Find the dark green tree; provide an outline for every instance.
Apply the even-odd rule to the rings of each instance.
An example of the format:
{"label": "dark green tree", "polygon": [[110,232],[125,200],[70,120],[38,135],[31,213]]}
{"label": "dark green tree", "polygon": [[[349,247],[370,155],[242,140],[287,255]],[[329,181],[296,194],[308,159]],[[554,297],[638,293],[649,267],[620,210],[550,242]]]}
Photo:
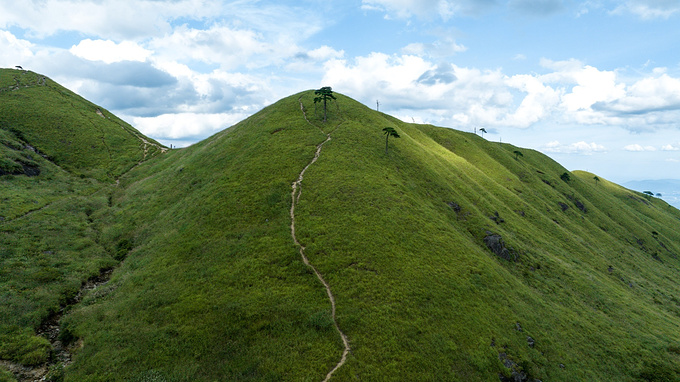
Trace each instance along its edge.
{"label": "dark green tree", "polygon": [[597,186],[600,180],[599,177],[595,176],[592,178],[595,180],[596,184]]}
{"label": "dark green tree", "polygon": [[390,136],[392,136],[396,138],[400,138],[400,136],[394,128],[390,127],[387,127],[383,128],[383,131],[386,136],[386,155],[388,152],[388,140]]}
{"label": "dark green tree", "polygon": [[518,157],[522,156],[523,158],[523,154],[520,151],[516,150],[513,152],[515,155],[515,157],[517,161]]}
{"label": "dark green tree", "polygon": [[568,182],[571,180],[570,174],[568,172],[564,172],[560,177],[563,181]]}
{"label": "dark green tree", "polygon": [[486,128],[480,128],[479,130],[482,134],[482,137],[485,135],[483,134],[488,132],[484,129]]}
{"label": "dark green tree", "polygon": [[332,88],[328,86],[314,91],[314,93],[316,96],[314,99],[314,103],[323,102],[324,114],[324,118],[323,122],[325,123],[327,120],[327,100],[334,100],[337,98],[333,94]]}

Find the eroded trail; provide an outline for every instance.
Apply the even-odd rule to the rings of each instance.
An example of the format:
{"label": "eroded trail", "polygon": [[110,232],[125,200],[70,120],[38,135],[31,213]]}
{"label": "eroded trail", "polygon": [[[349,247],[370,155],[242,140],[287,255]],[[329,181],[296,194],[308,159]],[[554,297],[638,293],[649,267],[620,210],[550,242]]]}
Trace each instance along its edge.
{"label": "eroded trail", "polygon": [[[329,371],[323,382],[329,381],[335,371],[339,369],[346,361],[350,348],[347,336],[343,333],[338,324],[336,318],[336,305],[334,296],[328,283],[317,269],[309,261],[305,253],[305,246],[300,243],[296,237],[295,224],[295,208],[299,200],[302,191],[301,186],[305,173],[309,167],[317,161],[321,153],[324,144],[331,140],[331,136],[329,132],[324,141],[317,145],[315,154],[313,158],[303,169],[300,173],[296,181],[293,182],[291,188],[292,188],[291,197],[292,200],[290,212],[291,222],[291,235],[294,242],[299,249],[299,252],[305,265],[312,269],[318,279],[323,285],[326,291],[331,304],[331,317],[335,328],[342,340],[344,348],[341,358],[334,368]],[[300,106],[304,117],[307,122],[313,125],[307,118],[301,99]]]}

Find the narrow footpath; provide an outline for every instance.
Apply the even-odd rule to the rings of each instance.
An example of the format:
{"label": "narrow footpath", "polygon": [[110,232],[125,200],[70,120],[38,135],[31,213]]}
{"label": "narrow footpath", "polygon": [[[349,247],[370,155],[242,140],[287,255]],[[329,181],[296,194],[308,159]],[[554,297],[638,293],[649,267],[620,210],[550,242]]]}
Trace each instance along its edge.
{"label": "narrow footpath", "polygon": [[[302,191],[301,184],[305,173],[310,166],[316,162],[320,155],[324,144],[330,141],[331,137],[330,133],[326,133],[326,140],[317,145],[315,154],[313,158],[303,169],[300,173],[296,181],[293,182],[291,188],[292,188],[291,197],[292,200],[290,212],[291,222],[291,235],[295,245],[299,247],[299,252],[305,265],[312,269],[318,279],[324,286],[331,304],[331,317],[335,328],[341,337],[344,347],[341,358],[337,364],[329,371],[324,380],[326,382],[330,380],[334,372],[340,368],[346,361],[350,348],[349,342],[347,336],[343,333],[338,324],[336,318],[336,303],[329,284],[323,277],[319,271],[310,263],[305,253],[305,246],[300,243],[296,237],[295,224],[295,208],[298,203]],[[319,127],[314,125],[308,120],[301,100],[299,100],[301,110],[305,119],[309,124],[318,128],[323,132]]]}

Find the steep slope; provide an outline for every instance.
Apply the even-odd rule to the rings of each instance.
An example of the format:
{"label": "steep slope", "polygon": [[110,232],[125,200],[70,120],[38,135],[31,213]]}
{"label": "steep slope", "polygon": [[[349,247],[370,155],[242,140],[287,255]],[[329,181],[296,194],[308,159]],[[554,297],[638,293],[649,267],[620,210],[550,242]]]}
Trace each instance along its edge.
{"label": "steep slope", "polygon": [[56,322],[66,308],[78,297],[84,282],[91,278],[98,278],[101,270],[110,269],[117,264],[115,249],[95,223],[102,211],[107,209],[114,180],[141,162],[160,153],[163,148],[114,116],[105,117],[107,111],[87,101],[43,76],[27,71],[0,69],[0,200],[0,331],[0,362],[27,375],[45,375],[44,363],[49,358],[58,330]]}
{"label": "steep slope", "polygon": [[[132,127],[104,109],[93,104],[44,76],[28,71],[8,69],[0,69],[0,129],[13,133],[34,151],[70,173],[103,180],[113,180],[147,157],[154,154],[159,150],[165,150],[157,142],[145,137]],[[7,167],[1,166],[0,171],[9,172]]]}
{"label": "steep slope", "polygon": [[[539,152],[487,141],[475,135],[433,126],[404,123],[340,95],[331,105],[326,124],[311,91],[285,98],[240,123],[190,147],[150,159],[122,176],[119,185],[79,197],[84,222],[79,229],[95,238],[102,265],[125,259],[107,284],[91,292],[61,320],[61,339],[75,350],[72,365],[52,368],[67,381],[105,381],[324,380],[480,380],[613,381],[678,380],[680,376],[680,287],[677,282],[680,248],[679,211],[657,198],[649,198],[583,172],[572,173]],[[46,247],[57,241],[49,227],[36,225],[30,235],[41,240],[42,257],[25,256],[24,262],[42,270]],[[51,221],[38,216],[60,216],[55,204],[21,218],[30,223]],[[19,239],[18,226],[3,225],[5,254]],[[386,155],[383,127],[394,127],[402,137],[390,140]],[[29,332],[12,331],[15,344],[38,339]],[[81,186],[97,191],[98,182],[85,177]],[[84,238],[62,237],[58,243],[83,243]],[[33,310],[18,311],[23,323]],[[6,291],[24,287],[17,279]],[[27,252],[12,251],[13,261]],[[14,351],[15,359],[32,353]],[[63,292],[57,290],[43,293],[49,297]],[[44,355],[44,343],[34,346]]]}
{"label": "steep slope", "polygon": [[[201,143],[138,168],[123,180],[110,220],[126,230],[135,246],[106,293],[91,297],[66,320],[68,328],[85,342],[66,374],[68,380],[134,380],[153,376],[170,380],[320,380],[338,364],[344,346],[334,326],[329,297],[312,270],[304,266],[290,233],[291,186],[308,164],[295,207],[295,233],[306,257],[327,283],[335,300],[338,327],[346,334],[352,351],[333,377],[338,380],[496,380],[500,377],[561,381],[586,380],[677,380],[680,342],[677,272],[680,235],[676,229],[680,213],[659,199],[648,198],[582,172],[571,173],[539,152],[486,141],[475,135],[441,128],[404,123],[339,95],[325,125],[309,91],[282,100],[245,121]],[[392,140],[386,156],[381,129],[388,126],[396,128],[402,138]],[[302,102],[313,124],[306,121],[298,102]],[[308,165],[329,133],[316,162]]]}

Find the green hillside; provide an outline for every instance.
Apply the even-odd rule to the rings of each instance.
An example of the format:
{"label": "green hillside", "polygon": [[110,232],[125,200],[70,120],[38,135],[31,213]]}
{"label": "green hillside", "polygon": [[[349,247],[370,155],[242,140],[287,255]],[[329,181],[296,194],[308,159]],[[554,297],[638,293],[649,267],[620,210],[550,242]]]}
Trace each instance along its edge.
{"label": "green hillside", "polygon": [[[320,381],[333,370],[330,380],[406,381],[680,381],[680,286],[677,281],[680,247],[679,212],[661,200],[633,192],[585,172],[570,172],[539,152],[487,141],[473,134],[426,125],[409,124],[370,109],[340,94],[330,105],[327,123],[311,90],[281,100],[240,123],[190,147],[153,157],[122,175],[117,186],[78,171],[43,181],[58,191],[71,186],[68,202],[55,203],[21,218],[0,223],[2,278],[3,343],[0,357],[16,365],[42,364],[53,344],[34,334],[47,315],[26,296],[43,296],[67,307],[58,339],[73,352],[72,361],[52,358],[49,379],[72,381],[220,381],[225,380]],[[6,279],[5,269],[30,270],[36,274],[56,267],[54,257],[73,246],[68,243],[90,244],[68,255],[74,269],[69,291],[49,289],[39,276]],[[75,305],[65,301],[96,268],[106,268],[118,263],[110,281],[89,292]],[[0,176],[4,200],[6,184],[48,177],[47,170],[32,178],[20,174]],[[390,138],[386,154],[383,127],[393,127],[402,138]],[[345,348],[335,324],[350,342],[346,363],[339,364]],[[328,283],[336,306],[334,321],[329,295],[314,270]],[[85,154],[71,163],[102,162]],[[19,124],[10,134],[29,136]],[[58,224],[66,215],[81,217]],[[48,158],[61,156],[57,146]],[[50,276],[64,281],[64,272]],[[301,253],[313,267],[305,266]]]}
{"label": "green hillside", "polygon": [[[155,156],[165,149],[104,109],[87,101],[43,76],[27,71],[0,69],[0,200],[0,332],[0,364],[15,369],[21,365],[32,366],[40,365],[50,358],[51,345],[45,335],[46,328],[78,295],[84,281],[98,276],[101,270],[116,267],[115,249],[106,246],[105,237],[94,222],[99,211],[108,207],[112,190],[118,178],[140,163]],[[8,378],[3,370],[0,374],[0,381]]]}

